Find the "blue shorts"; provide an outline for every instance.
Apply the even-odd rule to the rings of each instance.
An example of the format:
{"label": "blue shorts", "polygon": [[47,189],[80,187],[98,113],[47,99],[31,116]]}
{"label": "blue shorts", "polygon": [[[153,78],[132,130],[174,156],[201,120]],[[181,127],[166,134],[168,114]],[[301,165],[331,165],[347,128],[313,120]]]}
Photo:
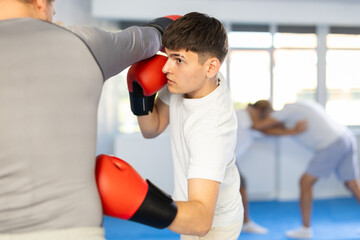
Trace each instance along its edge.
{"label": "blue shorts", "polygon": [[316,151],[307,168],[306,173],[310,175],[318,178],[323,177],[327,177],[333,172],[335,172],[338,178],[342,181],[349,181],[358,178],[359,174],[359,165],[357,155],[357,149],[356,140],[352,133],[346,131],[333,143],[324,149]]}

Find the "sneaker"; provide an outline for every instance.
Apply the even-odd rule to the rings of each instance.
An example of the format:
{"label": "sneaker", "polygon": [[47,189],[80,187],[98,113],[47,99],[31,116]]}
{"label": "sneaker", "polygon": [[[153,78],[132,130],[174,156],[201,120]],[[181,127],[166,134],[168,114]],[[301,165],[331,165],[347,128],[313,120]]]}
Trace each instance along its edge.
{"label": "sneaker", "polygon": [[243,224],[242,231],[243,233],[247,233],[262,234],[266,234],[268,231],[268,229],[261,226],[252,221],[250,221],[248,222]]}
{"label": "sneaker", "polygon": [[313,232],[311,228],[312,227],[301,227],[301,228],[293,230],[286,232],[286,236],[289,238],[298,239],[311,239],[313,236]]}

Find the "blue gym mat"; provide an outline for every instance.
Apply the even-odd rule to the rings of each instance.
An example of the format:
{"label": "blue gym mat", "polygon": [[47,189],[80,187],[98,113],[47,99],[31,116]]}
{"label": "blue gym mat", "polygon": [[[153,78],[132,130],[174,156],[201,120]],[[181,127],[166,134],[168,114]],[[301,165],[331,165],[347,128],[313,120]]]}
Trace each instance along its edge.
{"label": "blue gym mat", "polygon": [[[312,219],[312,225],[314,232],[314,236],[313,240],[360,240],[360,206],[355,198],[338,198],[336,199],[318,200],[314,201]],[[270,201],[257,201],[255,202],[250,202],[250,213],[252,220],[269,229],[268,233],[264,235],[248,234],[241,233],[239,240],[289,240],[285,235],[285,231],[299,227],[301,224],[300,212],[297,201],[288,202]],[[108,217],[104,217],[104,225],[107,240],[179,240],[179,235],[168,230],[159,230],[136,223]]]}

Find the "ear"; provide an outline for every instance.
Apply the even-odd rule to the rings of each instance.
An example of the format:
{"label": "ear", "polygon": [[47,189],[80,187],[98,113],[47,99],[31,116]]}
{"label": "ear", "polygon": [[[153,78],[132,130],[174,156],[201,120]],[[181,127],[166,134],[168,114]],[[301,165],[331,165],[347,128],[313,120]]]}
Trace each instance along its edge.
{"label": "ear", "polygon": [[213,58],[208,59],[207,73],[205,74],[207,74],[207,78],[213,78],[217,74],[220,69],[221,63],[220,65],[220,61],[215,57],[211,57]]}
{"label": "ear", "polygon": [[41,19],[43,19],[47,10],[47,0],[34,0],[34,5],[36,6],[34,6],[38,16]]}
{"label": "ear", "polygon": [[45,11],[46,10],[46,6],[47,2],[46,1],[48,0],[36,0],[33,2],[35,2],[37,10],[41,12],[41,11]]}
{"label": "ear", "polygon": [[34,0],[34,6],[36,13],[37,18],[47,21],[52,22],[52,17],[54,14],[53,7],[50,6],[48,0]]}

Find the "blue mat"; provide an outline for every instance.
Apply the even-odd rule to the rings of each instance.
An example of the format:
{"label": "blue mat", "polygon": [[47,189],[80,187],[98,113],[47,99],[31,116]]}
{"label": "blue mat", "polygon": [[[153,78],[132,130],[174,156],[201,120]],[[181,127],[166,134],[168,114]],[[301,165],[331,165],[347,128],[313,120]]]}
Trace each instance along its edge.
{"label": "blue mat", "polygon": [[[314,236],[313,240],[360,240],[360,206],[354,198],[338,198],[340,199],[318,200],[314,201],[312,220],[312,225],[314,232]],[[263,226],[269,228],[269,233],[265,235],[247,234],[241,234],[239,240],[287,240],[285,233],[288,230],[300,227],[301,223],[300,212],[297,202],[262,201],[260,202],[250,202],[250,213],[253,220]],[[179,240],[179,235],[168,230],[159,230],[139,224],[109,217],[104,217],[104,224],[107,240]]]}
{"label": "blue mat", "polygon": [[105,216],[104,219],[104,226],[106,234],[106,239],[109,240],[176,240],[180,239],[179,235],[167,229],[161,230],[153,228],[143,225],[129,221],[113,218]]}

